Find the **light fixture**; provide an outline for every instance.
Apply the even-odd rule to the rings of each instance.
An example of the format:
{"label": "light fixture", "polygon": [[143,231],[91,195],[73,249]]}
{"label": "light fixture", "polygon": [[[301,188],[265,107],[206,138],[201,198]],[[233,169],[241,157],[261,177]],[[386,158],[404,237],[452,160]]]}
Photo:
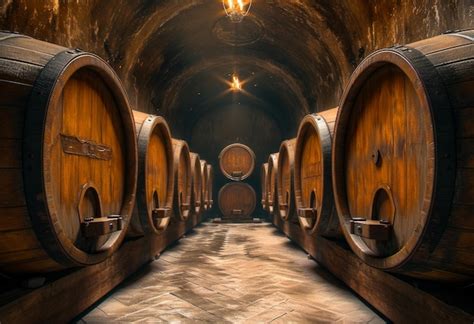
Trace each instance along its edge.
{"label": "light fixture", "polygon": [[236,23],[240,23],[243,19],[246,15],[247,16],[250,10],[252,4],[252,0],[222,0],[223,6],[226,14],[229,18],[231,22]]}
{"label": "light fixture", "polygon": [[234,91],[241,91],[242,89],[241,84],[239,78],[235,75],[232,76],[231,90]]}

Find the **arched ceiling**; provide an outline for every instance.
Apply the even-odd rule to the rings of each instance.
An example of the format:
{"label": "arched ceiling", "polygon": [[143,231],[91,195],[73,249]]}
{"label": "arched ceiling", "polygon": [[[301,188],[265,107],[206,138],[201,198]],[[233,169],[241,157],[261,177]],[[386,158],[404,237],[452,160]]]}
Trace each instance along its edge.
{"label": "arched ceiling", "polygon": [[[221,106],[241,103],[261,110],[273,118],[285,137],[293,135],[298,122],[305,113],[324,109],[336,105],[351,72],[363,57],[377,48],[412,41],[437,34],[449,29],[465,28],[473,25],[473,6],[469,0],[416,0],[410,1],[388,0],[350,0],[344,1],[322,0],[254,0],[250,15],[240,24],[232,24],[225,17],[220,0],[118,0],[113,2],[97,0],[79,1],[44,0],[0,0],[0,27],[21,32],[38,38],[73,47],[79,47],[97,53],[109,61],[124,81],[135,109],[165,115],[179,132],[184,134],[200,118]],[[246,80],[243,93],[237,94],[226,91],[231,73],[237,73],[242,80]]]}

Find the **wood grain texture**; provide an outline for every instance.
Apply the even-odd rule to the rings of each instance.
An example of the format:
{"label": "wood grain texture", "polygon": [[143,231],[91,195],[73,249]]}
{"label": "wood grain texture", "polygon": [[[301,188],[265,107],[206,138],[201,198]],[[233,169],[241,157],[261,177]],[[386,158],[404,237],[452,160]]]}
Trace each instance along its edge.
{"label": "wood grain texture", "polygon": [[[474,103],[472,73],[474,66],[473,30],[439,36],[411,44],[378,51],[365,59],[355,71],[342,99],[335,132],[333,160],[333,181],[338,212],[346,239],[359,257],[372,266],[430,280],[449,281],[471,281],[474,277],[474,234],[472,223],[474,212],[473,172],[471,167],[472,135],[471,127]],[[372,240],[349,234],[350,220],[355,217],[387,221],[394,227],[388,240]]]}
{"label": "wood grain texture", "polygon": [[191,164],[190,153],[188,145],[185,141],[172,138],[172,141],[174,156],[175,187],[174,192],[174,202],[173,207],[175,220],[180,221],[186,220],[191,215],[191,199],[192,185]]}
{"label": "wood grain texture", "polygon": [[252,173],[254,169],[255,165],[255,155],[251,148],[243,144],[238,143],[234,143],[224,148],[219,155],[219,163],[221,171],[226,178],[236,181],[240,181],[245,179],[249,177]]}
{"label": "wood grain texture", "polygon": [[276,187],[277,188],[276,192],[278,199],[278,212],[281,218],[286,221],[298,222],[298,219],[296,215],[294,188],[294,160],[295,154],[296,138],[281,142],[278,158],[278,165]]}
{"label": "wood grain texture", "polygon": [[201,202],[203,211],[207,211],[209,209],[208,204],[207,194],[208,178],[207,165],[207,161],[205,160],[201,160],[201,169],[202,181],[201,186],[202,184],[201,192],[202,196],[201,197]]}
{"label": "wood grain texture", "polygon": [[207,195],[207,202],[208,210],[211,210],[213,207],[213,192],[214,174],[213,167],[211,164],[207,164],[207,184],[206,189]]}
{"label": "wood grain texture", "polygon": [[191,200],[192,212],[198,215],[202,213],[203,208],[202,197],[202,189],[203,185],[202,183],[201,162],[198,154],[194,153],[190,153],[191,161],[191,169],[192,185]]}
{"label": "wood grain texture", "polygon": [[[294,181],[295,203],[299,221],[303,229],[312,233],[332,237],[341,237],[342,233],[340,229],[337,213],[334,201],[331,177],[331,157],[332,141],[338,108],[333,108],[316,114],[308,115],[304,118],[300,124],[295,148],[294,175]],[[300,215],[303,211],[306,212],[305,218]]]}
{"label": "wood grain texture", "polygon": [[[0,32],[0,71],[2,83],[10,91],[1,94],[0,115],[6,122],[0,133],[0,150],[3,156],[0,160],[1,188],[9,188],[0,190],[0,210],[5,220],[11,219],[14,215],[21,217],[10,225],[0,229],[0,271],[15,273],[34,272],[47,272],[69,267],[87,265],[101,262],[115,251],[123,239],[130,220],[136,187],[137,161],[137,148],[133,119],[127,98],[119,79],[106,63],[94,55],[50,44],[21,35]],[[80,226],[86,219],[106,217],[119,214],[122,218],[122,229],[95,237],[85,237]]]}
{"label": "wood grain texture", "polygon": [[[127,235],[132,236],[137,236],[149,234],[160,234],[166,229],[169,224],[173,205],[174,183],[174,159],[170,131],[167,123],[162,117],[151,115],[137,111],[133,111],[138,140],[139,167],[138,174],[138,184],[136,202],[134,213]],[[165,217],[156,218],[152,212],[157,209],[167,209]]]}
{"label": "wood grain texture", "polygon": [[268,163],[263,163],[260,170],[261,189],[262,193],[261,200],[262,208],[267,211],[268,199]]}
{"label": "wood grain texture", "polygon": [[270,154],[268,161],[268,184],[267,182],[268,190],[268,201],[267,212],[271,215],[278,212],[278,204],[277,185],[278,163],[278,157],[279,153]]}

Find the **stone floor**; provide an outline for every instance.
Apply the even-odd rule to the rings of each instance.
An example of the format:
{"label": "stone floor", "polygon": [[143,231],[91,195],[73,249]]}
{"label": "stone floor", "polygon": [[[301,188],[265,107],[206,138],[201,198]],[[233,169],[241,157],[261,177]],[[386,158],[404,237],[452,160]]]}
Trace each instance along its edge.
{"label": "stone floor", "polygon": [[122,284],[80,319],[77,323],[158,322],[211,322],[216,323],[233,322],[260,323],[265,322],[286,323],[290,322],[335,323],[385,323],[382,319],[367,306],[351,291],[315,262],[308,259],[303,251],[296,247],[285,237],[269,224],[215,224],[207,223],[196,228],[194,232],[163,253],[160,259],[148,265]]}

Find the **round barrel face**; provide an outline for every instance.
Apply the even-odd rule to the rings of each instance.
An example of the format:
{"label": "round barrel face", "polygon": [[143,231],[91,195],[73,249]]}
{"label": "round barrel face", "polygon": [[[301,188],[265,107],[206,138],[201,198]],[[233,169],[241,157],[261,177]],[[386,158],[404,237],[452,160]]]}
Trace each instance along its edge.
{"label": "round barrel face", "polygon": [[208,209],[212,208],[213,204],[213,169],[212,165],[207,165],[207,190],[206,188],[207,194]]}
{"label": "round barrel face", "polygon": [[[322,206],[323,192],[323,175],[323,159],[319,135],[313,124],[308,122],[302,127],[298,141],[300,148],[298,159],[297,168],[295,168],[295,178],[298,178],[299,190],[300,197],[297,198],[300,204],[299,208],[311,208],[315,210],[319,213]],[[305,218],[299,218],[304,228],[311,228],[314,223],[314,219],[310,221]]]}
{"label": "round barrel face", "polygon": [[254,169],[255,163],[255,154],[249,147],[242,144],[231,144],[222,150],[220,156],[220,166],[221,170],[226,177],[232,180],[238,181],[245,179],[251,175]]}
{"label": "round barrel face", "polygon": [[199,213],[201,209],[202,183],[201,170],[201,165],[199,157],[195,154],[192,154],[191,160],[192,164],[193,184],[193,196],[194,209],[196,213]]}
{"label": "round barrel face", "polygon": [[411,81],[399,68],[391,64],[385,64],[370,74],[361,86],[352,107],[343,107],[352,111],[348,121],[344,145],[344,182],[348,207],[351,218],[357,217],[389,223],[393,226],[390,235],[386,239],[364,237],[354,234],[350,236],[365,254],[378,257],[387,257],[403,251],[404,247],[413,237],[421,236],[430,202],[426,200],[432,187],[433,169],[430,165],[430,157],[435,149],[431,129],[431,116],[428,108],[420,102],[419,95]]}
{"label": "round barrel face", "polygon": [[250,217],[255,209],[256,205],[256,196],[255,192],[251,186],[247,184],[243,183],[229,183],[222,188],[219,193],[219,207],[224,217],[237,218],[246,218]]}
{"label": "round barrel face", "polygon": [[270,155],[268,165],[269,165],[268,170],[268,190],[267,194],[268,198],[268,213],[273,214],[276,201],[277,194],[276,189],[276,182],[278,170],[278,153]]}
{"label": "round barrel face", "polygon": [[207,210],[208,209],[207,196],[207,183],[208,179],[207,170],[207,163],[205,160],[201,160],[201,173],[202,177],[201,182],[201,202],[203,209]]}
{"label": "round barrel face", "polygon": [[281,150],[279,155],[278,172],[277,189],[279,209],[280,216],[284,219],[288,219],[291,208],[293,202],[291,201],[292,197],[292,161],[290,156],[290,152],[286,148],[283,150]]}
{"label": "round barrel face", "polygon": [[153,206],[154,208],[165,207],[168,201],[169,190],[168,186],[170,174],[170,168],[169,161],[173,158],[169,156],[169,151],[167,147],[169,140],[166,136],[166,134],[160,127],[156,127],[151,135],[148,148],[147,165],[147,201],[153,202],[153,197],[156,191],[158,202],[157,200],[158,206]]}
{"label": "round barrel face", "polygon": [[51,126],[45,132],[45,154],[43,158],[47,163],[47,172],[51,176],[44,180],[50,185],[50,190],[46,192],[50,202],[50,206],[67,238],[79,249],[88,253],[103,251],[110,246],[109,238],[112,234],[96,235],[84,235],[81,229],[81,224],[88,220],[121,214],[126,184],[126,174],[127,146],[121,114],[111,92],[99,74],[91,70],[84,68],[74,73],[65,84],[58,102],[49,107],[47,124]]}
{"label": "round barrel face", "polygon": [[191,195],[191,181],[190,158],[188,150],[182,146],[177,149],[180,151],[179,156],[177,167],[177,183],[176,181],[178,198],[177,200],[178,206],[180,213],[181,218],[186,219],[189,215]]}
{"label": "round barrel face", "polygon": [[266,206],[268,197],[268,180],[267,182],[268,176],[268,163],[264,163],[261,168],[261,181],[262,201],[262,206],[265,210]]}

